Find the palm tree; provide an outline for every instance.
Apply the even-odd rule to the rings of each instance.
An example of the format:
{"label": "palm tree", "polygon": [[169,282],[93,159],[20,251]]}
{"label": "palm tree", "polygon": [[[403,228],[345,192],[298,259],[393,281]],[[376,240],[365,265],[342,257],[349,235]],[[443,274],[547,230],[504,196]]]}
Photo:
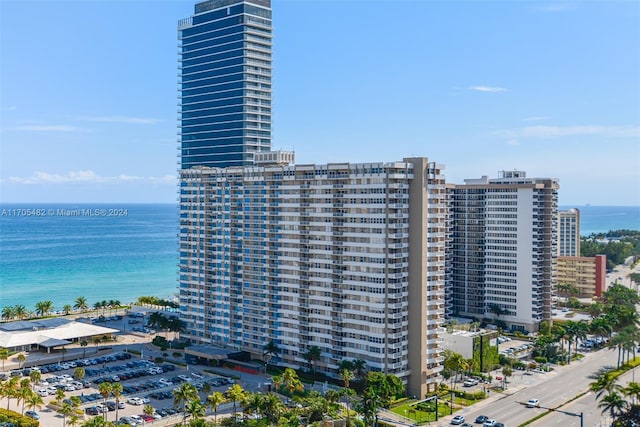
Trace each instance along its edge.
{"label": "palm tree", "polygon": [[219,392],[215,392],[213,393],[207,397],[207,401],[211,408],[214,413],[214,424],[217,424],[217,410],[218,406],[225,402],[226,402],[226,398],[225,398],[223,393]]}
{"label": "palm tree", "polygon": [[348,369],[344,369],[340,371],[340,377],[344,384],[344,388],[349,388],[350,382],[354,377],[354,373]]}
{"label": "palm tree", "polygon": [[65,304],[62,309],[62,311],[66,314],[64,315],[69,315],[73,310],[72,306],[69,304]]}
{"label": "palm tree", "polygon": [[234,419],[237,412],[236,407],[236,402],[243,402],[245,399],[245,391],[239,384],[235,384],[228,388],[227,392],[227,396],[233,403],[233,413]]}
{"label": "palm tree", "polygon": [[313,376],[313,380],[315,383],[315,375],[314,362],[320,360],[321,354],[321,350],[318,346],[313,346],[308,349],[307,353],[304,354],[304,357],[308,364]]}
{"label": "palm tree", "polygon": [[13,309],[14,317],[18,319],[18,320],[22,320],[27,316],[27,312],[25,306],[21,304],[14,306]]}
{"label": "palm tree", "polygon": [[123,387],[121,383],[120,382],[116,382],[112,384],[112,387],[111,392],[115,399],[116,405],[115,420],[117,424],[118,418],[118,408],[120,400],[120,398],[122,395],[123,391]]}
{"label": "palm tree", "polygon": [[183,418],[183,422],[186,417],[186,404],[193,400],[199,399],[198,391],[193,384],[188,382],[184,382],[177,388],[173,390],[174,402],[174,406],[182,406]]}
{"label": "palm tree", "polygon": [[267,393],[264,397],[262,403],[262,415],[267,418],[270,424],[275,424],[279,419],[281,415],[285,412],[285,408],[283,403],[278,396],[273,393]]}
{"label": "palm tree", "polygon": [[206,407],[199,400],[195,399],[194,400],[190,400],[187,404],[185,408],[185,413],[192,417],[193,420],[197,420],[205,416],[206,411]]}
{"label": "palm tree", "polygon": [[1,317],[6,320],[9,320],[16,316],[15,315],[14,307],[10,306],[4,306],[2,310],[2,312]]}
{"label": "palm tree", "polygon": [[18,390],[20,386],[18,377],[11,377],[9,380],[3,383],[3,394],[7,399],[7,410],[9,410],[10,399],[16,397]]}
{"label": "palm tree", "polygon": [[376,392],[368,388],[363,393],[361,401],[356,405],[356,410],[362,415],[365,422],[365,425],[370,426],[374,425],[374,420],[378,411],[378,409],[382,404],[382,400],[376,393]]}
{"label": "palm tree", "polygon": [[44,403],[43,399],[42,398],[39,394],[35,393],[31,393],[28,397],[26,401],[27,408],[31,410],[39,409]]}
{"label": "palm tree", "polygon": [[640,383],[634,382],[629,382],[625,388],[623,390],[624,394],[628,396],[633,398],[634,404],[635,405],[638,400],[639,398],[640,400]]}
{"label": "palm tree", "polygon": [[52,310],[53,312],[53,302],[49,300],[45,300],[47,301],[41,301],[37,302],[35,306],[37,315],[42,317],[47,316]]}
{"label": "palm tree", "polygon": [[601,414],[608,412],[611,417],[615,419],[617,417],[621,414],[628,408],[629,404],[620,394],[614,392],[604,397],[597,407],[602,408]]}
{"label": "palm tree", "polygon": [[0,360],[2,360],[2,368],[3,372],[5,368],[5,361],[8,359],[9,355],[9,350],[6,348],[0,348]]}
{"label": "palm tree", "polygon": [[367,368],[367,363],[365,360],[361,359],[355,359],[352,361],[353,365],[353,370],[356,378],[360,381],[362,381],[365,377],[368,369]]}
{"label": "palm tree", "polygon": [[602,372],[596,377],[596,381],[590,384],[590,387],[592,391],[596,392],[596,399],[600,399],[600,398],[605,391],[609,394],[622,391],[622,387],[618,383],[617,385],[618,377],[613,375],[609,372]]}
{"label": "palm tree", "polygon": [[23,365],[26,360],[26,356],[22,353],[20,353],[19,355],[18,353],[17,360],[18,360],[20,369],[22,369]]}
{"label": "palm tree", "polygon": [[[111,382],[103,382],[99,384],[98,390],[100,394],[103,398],[103,405],[107,406],[106,405],[106,400],[110,397],[113,387]],[[105,413],[104,411],[103,416],[106,421],[106,412]]]}
{"label": "palm tree", "polygon": [[84,311],[88,309],[88,306],[86,298],[82,296],[75,298],[75,302],[73,308],[80,311]]}
{"label": "palm tree", "polygon": [[[66,421],[67,417],[75,412],[75,410],[72,405],[71,405],[67,403],[63,403],[59,411],[63,416],[63,427],[66,427]],[[98,418],[102,419],[102,417],[95,417]]]}
{"label": "palm tree", "polygon": [[34,386],[38,384],[40,381],[42,377],[42,375],[40,371],[36,370],[32,370],[29,375],[30,380],[32,385]]}
{"label": "palm tree", "polygon": [[265,373],[266,373],[270,359],[278,356],[280,350],[279,348],[273,339],[272,338],[264,347],[263,352],[263,356],[265,359]]}
{"label": "palm tree", "polygon": [[23,416],[26,402],[30,395],[34,393],[31,389],[31,383],[29,378],[23,378],[20,382],[20,386],[15,395],[18,405],[22,400],[22,407],[21,412]]}
{"label": "palm tree", "polygon": [[59,388],[58,388],[55,393],[55,398],[58,402],[62,402],[64,399],[66,395],[63,389]]}

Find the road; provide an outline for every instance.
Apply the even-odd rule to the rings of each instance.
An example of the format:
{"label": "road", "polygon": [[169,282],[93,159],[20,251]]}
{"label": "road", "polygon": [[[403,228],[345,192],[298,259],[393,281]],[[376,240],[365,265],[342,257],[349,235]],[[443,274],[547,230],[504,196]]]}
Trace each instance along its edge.
{"label": "road", "polygon": [[[605,415],[601,415],[601,411],[598,407],[598,400],[596,400],[596,393],[589,392],[580,398],[563,406],[562,410],[578,414],[582,412],[584,417],[584,427],[600,427],[610,425],[610,419]],[[542,419],[531,424],[531,426],[543,427],[554,427],[558,426],[567,427],[580,427],[579,418],[569,419],[569,416],[558,413],[551,413]],[[625,387],[629,382],[640,380],[640,370],[636,367],[635,369],[620,376],[618,384]],[[639,375],[638,379],[635,375]]]}
{"label": "road", "polygon": [[[509,388],[497,397],[495,392],[486,400],[466,409],[461,410],[455,413],[466,417],[467,421],[472,423],[478,415],[485,415],[509,426],[516,426],[546,411],[539,408],[526,408],[522,403],[532,398],[540,399],[540,405],[546,407],[556,407],[588,389],[590,384],[593,380],[591,376],[603,366],[608,365],[615,365],[617,361],[617,351],[605,349],[595,352],[589,353],[582,360],[572,362],[571,365],[558,367],[552,372],[545,374],[522,375],[516,371],[514,377],[510,378]],[[580,426],[580,419],[562,415],[563,419],[561,423],[563,427]],[[599,420],[590,420],[589,415],[585,413],[585,426],[592,425]],[[543,426],[550,426],[547,420],[550,414],[534,425]],[[442,419],[438,426],[448,426],[451,416]]]}

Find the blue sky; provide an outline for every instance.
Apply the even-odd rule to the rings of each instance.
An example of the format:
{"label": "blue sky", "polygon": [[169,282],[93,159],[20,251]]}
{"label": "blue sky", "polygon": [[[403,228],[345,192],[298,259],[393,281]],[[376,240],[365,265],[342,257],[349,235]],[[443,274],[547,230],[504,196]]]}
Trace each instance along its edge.
{"label": "blue sky", "polygon": [[[447,180],[456,183],[483,175],[494,177],[502,169],[523,169],[531,176],[560,179],[560,205],[640,205],[640,3],[633,1],[604,2],[426,1],[367,1],[273,0],[274,29],[273,148],[296,150],[297,163],[390,161],[421,155],[444,164]],[[172,202],[176,201],[177,137],[177,20],[192,15],[194,1],[57,1],[0,0],[1,49],[0,54],[0,202]]]}

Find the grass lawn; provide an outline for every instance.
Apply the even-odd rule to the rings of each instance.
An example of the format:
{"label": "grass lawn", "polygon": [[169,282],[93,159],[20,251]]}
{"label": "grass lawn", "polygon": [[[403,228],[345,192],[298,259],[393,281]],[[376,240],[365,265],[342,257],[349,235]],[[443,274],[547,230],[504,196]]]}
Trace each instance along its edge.
{"label": "grass lawn", "polygon": [[[393,412],[397,414],[408,418],[415,421],[419,424],[423,424],[428,422],[432,422],[436,420],[435,411],[433,410],[436,402],[425,402],[418,405],[415,405],[416,400],[390,409]],[[447,416],[451,414],[450,408],[448,404],[438,401],[438,416],[440,417]],[[458,409],[454,407],[454,413]]]}

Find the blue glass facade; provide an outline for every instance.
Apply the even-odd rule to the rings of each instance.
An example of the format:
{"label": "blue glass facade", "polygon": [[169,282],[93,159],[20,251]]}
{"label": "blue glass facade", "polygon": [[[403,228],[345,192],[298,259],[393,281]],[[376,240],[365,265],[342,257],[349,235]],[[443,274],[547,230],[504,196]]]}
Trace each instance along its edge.
{"label": "blue glass facade", "polygon": [[195,13],[192,17],[181,20],[178,25],[178,36],[180,41],[179,94],[179,126],[181,169],[197,166],[222,167],[252,165],[254,152],[271,150],[271,81],[272,33],[270,0],[209,0],[195,5]]}

